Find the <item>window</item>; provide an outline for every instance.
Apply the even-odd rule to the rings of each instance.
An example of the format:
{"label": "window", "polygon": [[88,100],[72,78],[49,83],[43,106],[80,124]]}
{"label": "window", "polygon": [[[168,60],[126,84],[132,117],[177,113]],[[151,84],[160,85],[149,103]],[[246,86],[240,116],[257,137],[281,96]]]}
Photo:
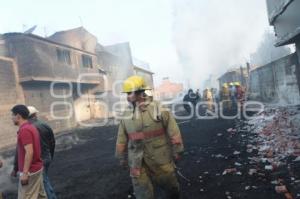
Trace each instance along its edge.
{"label": "window", "polygon": [[71,63],[70,51],[68,50],[58,49],[58,48],[56,49],[57,53],[57,57],[59,62],[64,63],[70,65]]}
{"label": "window", "polygon": [[82,67],[85,68],[92,68],[93,66],[92,61],[92,57],[87,55],[82,55]]}

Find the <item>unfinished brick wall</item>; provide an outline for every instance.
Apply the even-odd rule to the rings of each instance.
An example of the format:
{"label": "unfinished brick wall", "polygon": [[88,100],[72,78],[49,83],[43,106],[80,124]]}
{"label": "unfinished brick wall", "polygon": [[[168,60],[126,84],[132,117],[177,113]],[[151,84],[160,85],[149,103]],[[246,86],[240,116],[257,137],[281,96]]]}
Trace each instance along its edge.
{"label": "unfinished brick wall", "polygon": [[[30,83],[23,83],[22,85],[24,92],[25,100],[25,104],[34,106],[40,111],[39,115],[41,119],[48,123],[54,130],[56,132],[68,130],[76,126],[76,123],[74,115],[73,105],[73,101],[72,96],[64,98],[58,98],[52,95],[50,91],[50,82],[32,82]],[[69,91],[69,87],[65,84],[58,84],[53,87],[53,91],[55,95],[68,95]],[[51,116],[65,117],[64,119],[60,119]],[[72,113],[70,118],[66,116],[70,113]],[[68,102],[71,106],[66,105]],[[54,105],[55,102],[58,105]]]}
{"label": "unfinished brick wall", "polygon": [[0,125],[1,129],[0,134],[0,148],[6,147],[15,144],[16,140],[16,136],[17,128],[13,124],[11,118],[11,109],[14,105],[18,103],[22,103],[22,100],[19,98],[17,85],[15,75],[15,66],[13,61],[5,58],[0,58]]}

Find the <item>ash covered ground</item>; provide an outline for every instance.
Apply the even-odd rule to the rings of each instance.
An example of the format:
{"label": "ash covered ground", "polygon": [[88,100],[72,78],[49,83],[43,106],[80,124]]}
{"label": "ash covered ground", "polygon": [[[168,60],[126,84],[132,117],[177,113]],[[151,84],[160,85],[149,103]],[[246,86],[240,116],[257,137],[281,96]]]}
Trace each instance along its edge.
{"label": "ash covered ground", "polygon": [[[213,120],[191,120],[178,122],[182,133],[186,150],[182,159],[177,165],[180,174],[178,178],[182,188],[182,199],[218,199],[225,198],[229,199],[240,198],[258,199],[273,198],[299,198],[300,182],[300,162],[295,161],[295,154],[288,154],[279,160],[277,160],[276,151],[271,154],[270,149],[264,153],[262,146],[269,144],[268,140],[264,140],[265,133],[264,128],[250,122],[239,120],[228,120],[217,119]],[[117,130],[117,126],[109,126],[75,130],[58,138],[58,146],[54,161],[50,170],[50,178],[59,198],[70,199],[94,198],[105,199],[117,199],[134,198],[128,171],[119,167],[114,155],[115,143]],[[16,198],[16,191],[4,191],[5,198]],[[267,127],[267,131],[271,128],[268,122],[259,122]],[[164,198],[158,187],[157,198]],[[276,166],[277,161],[282,163]],[[270,116],[266,113],[266,119]],[[271,110],[269,114],[274,114]],[[286,113],[282,114],[285,118]]]}

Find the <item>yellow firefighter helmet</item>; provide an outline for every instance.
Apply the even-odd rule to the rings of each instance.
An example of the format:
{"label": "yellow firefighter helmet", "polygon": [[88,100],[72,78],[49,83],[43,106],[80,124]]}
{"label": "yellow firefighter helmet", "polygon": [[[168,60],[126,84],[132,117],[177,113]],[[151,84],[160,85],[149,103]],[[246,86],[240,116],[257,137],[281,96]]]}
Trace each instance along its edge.
{"label": "yellow firefighter helmet", "polygon": [[125,80],[123,84],[123,91],[124,93],[128,93],[137,91],[148,90],[151,88],[147,87],[146,83],[143,77],[134,75]]}
{"label": "yellow firefighter helmet", "polygon": [[234,82],[235,87],[236,86],[240,86],[240,82]]}

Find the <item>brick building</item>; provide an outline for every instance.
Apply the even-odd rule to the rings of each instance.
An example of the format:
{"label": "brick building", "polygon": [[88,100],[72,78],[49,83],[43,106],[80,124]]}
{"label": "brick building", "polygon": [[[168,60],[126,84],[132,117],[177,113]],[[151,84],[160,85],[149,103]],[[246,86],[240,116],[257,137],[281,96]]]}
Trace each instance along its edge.
{"label": "brick building", "polygon": [[183,92],[183,84],[179,83],[177,83],[171,82],[169,78],[167,77],[165,78],[164,78],[162,82],[159,86],[155,88],[155,95],[158,99],[163,100],[168,100],[176,98],[177,96]]}
{"label": "brick building", "polygon": [[[132,59],[129,43],[112,45],[107,47],[103,46],[97,42],[97,38],[82,27],[70,30],[58,32],[47,38],[40,37],[32,34],[14,33],[8,33],[1,35],[0,40],[0,112],[0,126],[4,129],[0,133],[0,141],[1,147],[9,146],[15,142],[15,132],[16,128],[12,126],[10,109],[14,105],[20,103],[34,106],[40,111],[39,116],[51,125],[56,132],[67,130],[73,128],[87,120],[102,119],[113,116],[112,103],[114,101],[120,100],[120,95],[114,95],[113,82],[119,81],[119,89],[121,81],[129,76],[134,74],[134,65]],[[119,93],[118,88],[114,93]]]}

